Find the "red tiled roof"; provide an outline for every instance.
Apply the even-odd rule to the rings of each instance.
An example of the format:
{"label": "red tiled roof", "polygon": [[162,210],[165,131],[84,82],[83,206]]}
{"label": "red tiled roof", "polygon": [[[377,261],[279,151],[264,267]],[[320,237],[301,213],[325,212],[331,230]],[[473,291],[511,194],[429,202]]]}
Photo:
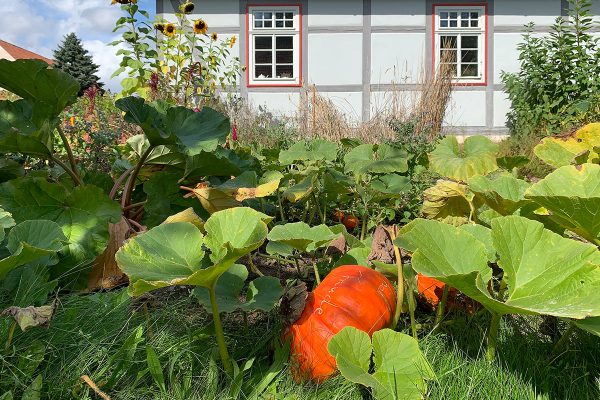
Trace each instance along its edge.
{"label": "red tiled roof", "polygon": [[49,59],[45,57],[35,53],[12,44],[2,40],[0,40],[0,47],[1,47],[12,56],[15,60],[20,59],[37,59],[42,60],[51,65],[53,64],[53,60]]}

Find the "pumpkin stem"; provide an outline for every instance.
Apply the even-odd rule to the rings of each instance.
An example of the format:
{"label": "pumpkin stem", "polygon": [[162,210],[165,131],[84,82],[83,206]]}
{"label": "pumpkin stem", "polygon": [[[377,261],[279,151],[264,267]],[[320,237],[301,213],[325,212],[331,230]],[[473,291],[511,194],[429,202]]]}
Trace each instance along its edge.
{"label": "pumpkin stem", "polygon": [[318,267],[315,261],[313,259],[313,267],[316,283],[316,285],[319,285],[321,282],[320,275],[318,269]]}
{"label": "pumpkin stem", "polygon": [[487,354],[486,352],[487,359],[490,363],[494,360],[496,351],[498,331],[499,331],[499,326],[502,315],[497,313],[492,313],[492,318],[490,323],[490,327],[487,336]]}
{"label": "pumpkin stem", "polygon": [[449,293],[449,285],[445,283],[442,296],[440,303],[438,305],[433,331],[436,332],[439,327],[445,312],[446,305]]}
{"label": "pumpkin stem", "polygon": [[233,369],[232,365],[230,361],[229,355],[226,344],[223,330],[219,312],[218,305],[216,297],[215,286],[208,287],[210,299],[213,318],[215,329],[215,334],[219,350],[221,360],[225,370],[228,375],[231,376],[233,375]]}
{"label": "pumpkin stem", "polygon": [[[394,224],[394,226],[385,228],[389,235],[392,242],[396,261],[398,278],[397,283],[397,295],[396,308],[392,324],[392,328],[395,329],[399,321],[402,309],[404,297],[404,285],[403,266],[400,249],[396,245],[394,242],[396,238],[397,234],[397,228]],[[416,332],[416,328],[414,325],[412,317],[411,320],[411,325],[413,329],[413,336]]]}

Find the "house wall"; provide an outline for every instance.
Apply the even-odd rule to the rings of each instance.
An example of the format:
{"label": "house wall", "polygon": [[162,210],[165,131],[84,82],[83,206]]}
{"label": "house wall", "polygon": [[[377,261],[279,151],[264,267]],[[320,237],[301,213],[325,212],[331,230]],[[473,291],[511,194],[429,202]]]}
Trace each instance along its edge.
{"label": "house wall", "polygon": [[[314,84],[321,95],[328,97],[353,121],[367,120],[400,97],[404,104],[410,104],[418,96],[418,84],[425,74],[432,73],[432,17],[433,5],[478,4],[485,3],[488,7],[487,71],[489,80],[485,86],[455,86],[445,122],[450,132],[460,134],[482,133],[493,134],[506,132],[506,116],[510,105],[503,90],[501,71],[514,72],[519,68],[517,45],[522,40],[523,24],[535,22],[537,35],[546,35],[557,16],[566,14],[567,0],[308,0],[195,0],[197,13],[190,18],[202,17],[208,22],[209,29],[227,37],[237,35],[239,39],[231,54],[240,57],[242,65],[246,65],[246,11],[248,4],[254,5],[299,4],[302,8],[302,87],[247,87],[245,75],[241,77],[238,89],[241,95],[256,106],[264,106],[273,113],[292,114],[306,98],[303,94]],[[174,21],[174,9],[179,5],[179,0],[157,0],[157,15]],[[600,0],[594,0],[595,11],[600,14]]]}

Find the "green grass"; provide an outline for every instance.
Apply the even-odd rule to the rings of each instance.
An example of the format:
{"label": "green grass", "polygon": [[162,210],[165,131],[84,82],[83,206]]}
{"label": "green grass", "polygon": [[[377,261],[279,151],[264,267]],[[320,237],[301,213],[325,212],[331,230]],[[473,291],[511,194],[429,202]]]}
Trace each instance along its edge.
{"label": "green grass", "polygon": [[[177,291],[170,291],[148,302],[146,307],[140,302],[132,302],[122,292],[79,296],[62,297],[56,316],[49,329],[33,329],[25,333],[16,332],[12,348],[1,356],[0,393],[15,387],[16,399],[37,373],[43,376],[43,399],[99,399],[89,388],[81,383],[80,376],[86,373],[114,399],[170,399],[228,399],[231,386],[215,361],[215,343],[211,334],[210,317],[190,298]],[[580,332],[574,336],[565,352],[558,357],[551,357],[552,344],[549,338],[539,333],[537,318],[505,317],[501,328],[497,360],[492,364],[485,362],[483,338],[488,317],[482,314],[472,318],[458,317],[440,333],[425,336],[421,341],[421,346],[439,378],[430,384],[428,399],[600,399],[600,339]],[[254,365],[245,380],[244,392],[249,393],[265,375],[273,360],[270,339],[281,329],[276,315],[250,315],[247,328],[241,315],[231,315],[224,318],[230,348],[235,359],[241,364],[250,357],[256,357]],[[284,367],[284,371],[272,381],[261,398],[270,399],[369,399],[368,391],[337,377],[318,387],[311,384],[297,385]],[[147,369],[146,345],[151,346],[158,354],[163,372],[166,390],[162,391]],[[45,346],[44,358],[35,371],[27,371],[27,367],[35,367],[35,347]],[[124,345],[128,338],[134,338],[137,332],[140,338],[136,348]],[[4,321],[0,333],[5,339],[8,324]],[[429,316],[421,315],[420,320],[425,321]],[[248,398],[242,393],[240,399]]]}

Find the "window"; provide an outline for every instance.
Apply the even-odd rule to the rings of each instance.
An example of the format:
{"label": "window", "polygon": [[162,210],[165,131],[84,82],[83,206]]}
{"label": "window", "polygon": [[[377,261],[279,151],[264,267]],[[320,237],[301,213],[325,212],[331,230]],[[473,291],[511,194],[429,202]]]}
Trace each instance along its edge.
{"label": "window", "polygon": [[300,6],[293,5],[289,6],[248,6],[248,86],[301,86],[300,76],[301,70],[301,23]]}
{"label": "window", "polygon": [[486,67],[486,40],[487,18],[485,5],[475,5],[471,6],[434,6],[434,37],[435,41],[434,52],[434,66],[446,66],[450,68],[457,84],[478,84],[485,85],[487,80]]}

